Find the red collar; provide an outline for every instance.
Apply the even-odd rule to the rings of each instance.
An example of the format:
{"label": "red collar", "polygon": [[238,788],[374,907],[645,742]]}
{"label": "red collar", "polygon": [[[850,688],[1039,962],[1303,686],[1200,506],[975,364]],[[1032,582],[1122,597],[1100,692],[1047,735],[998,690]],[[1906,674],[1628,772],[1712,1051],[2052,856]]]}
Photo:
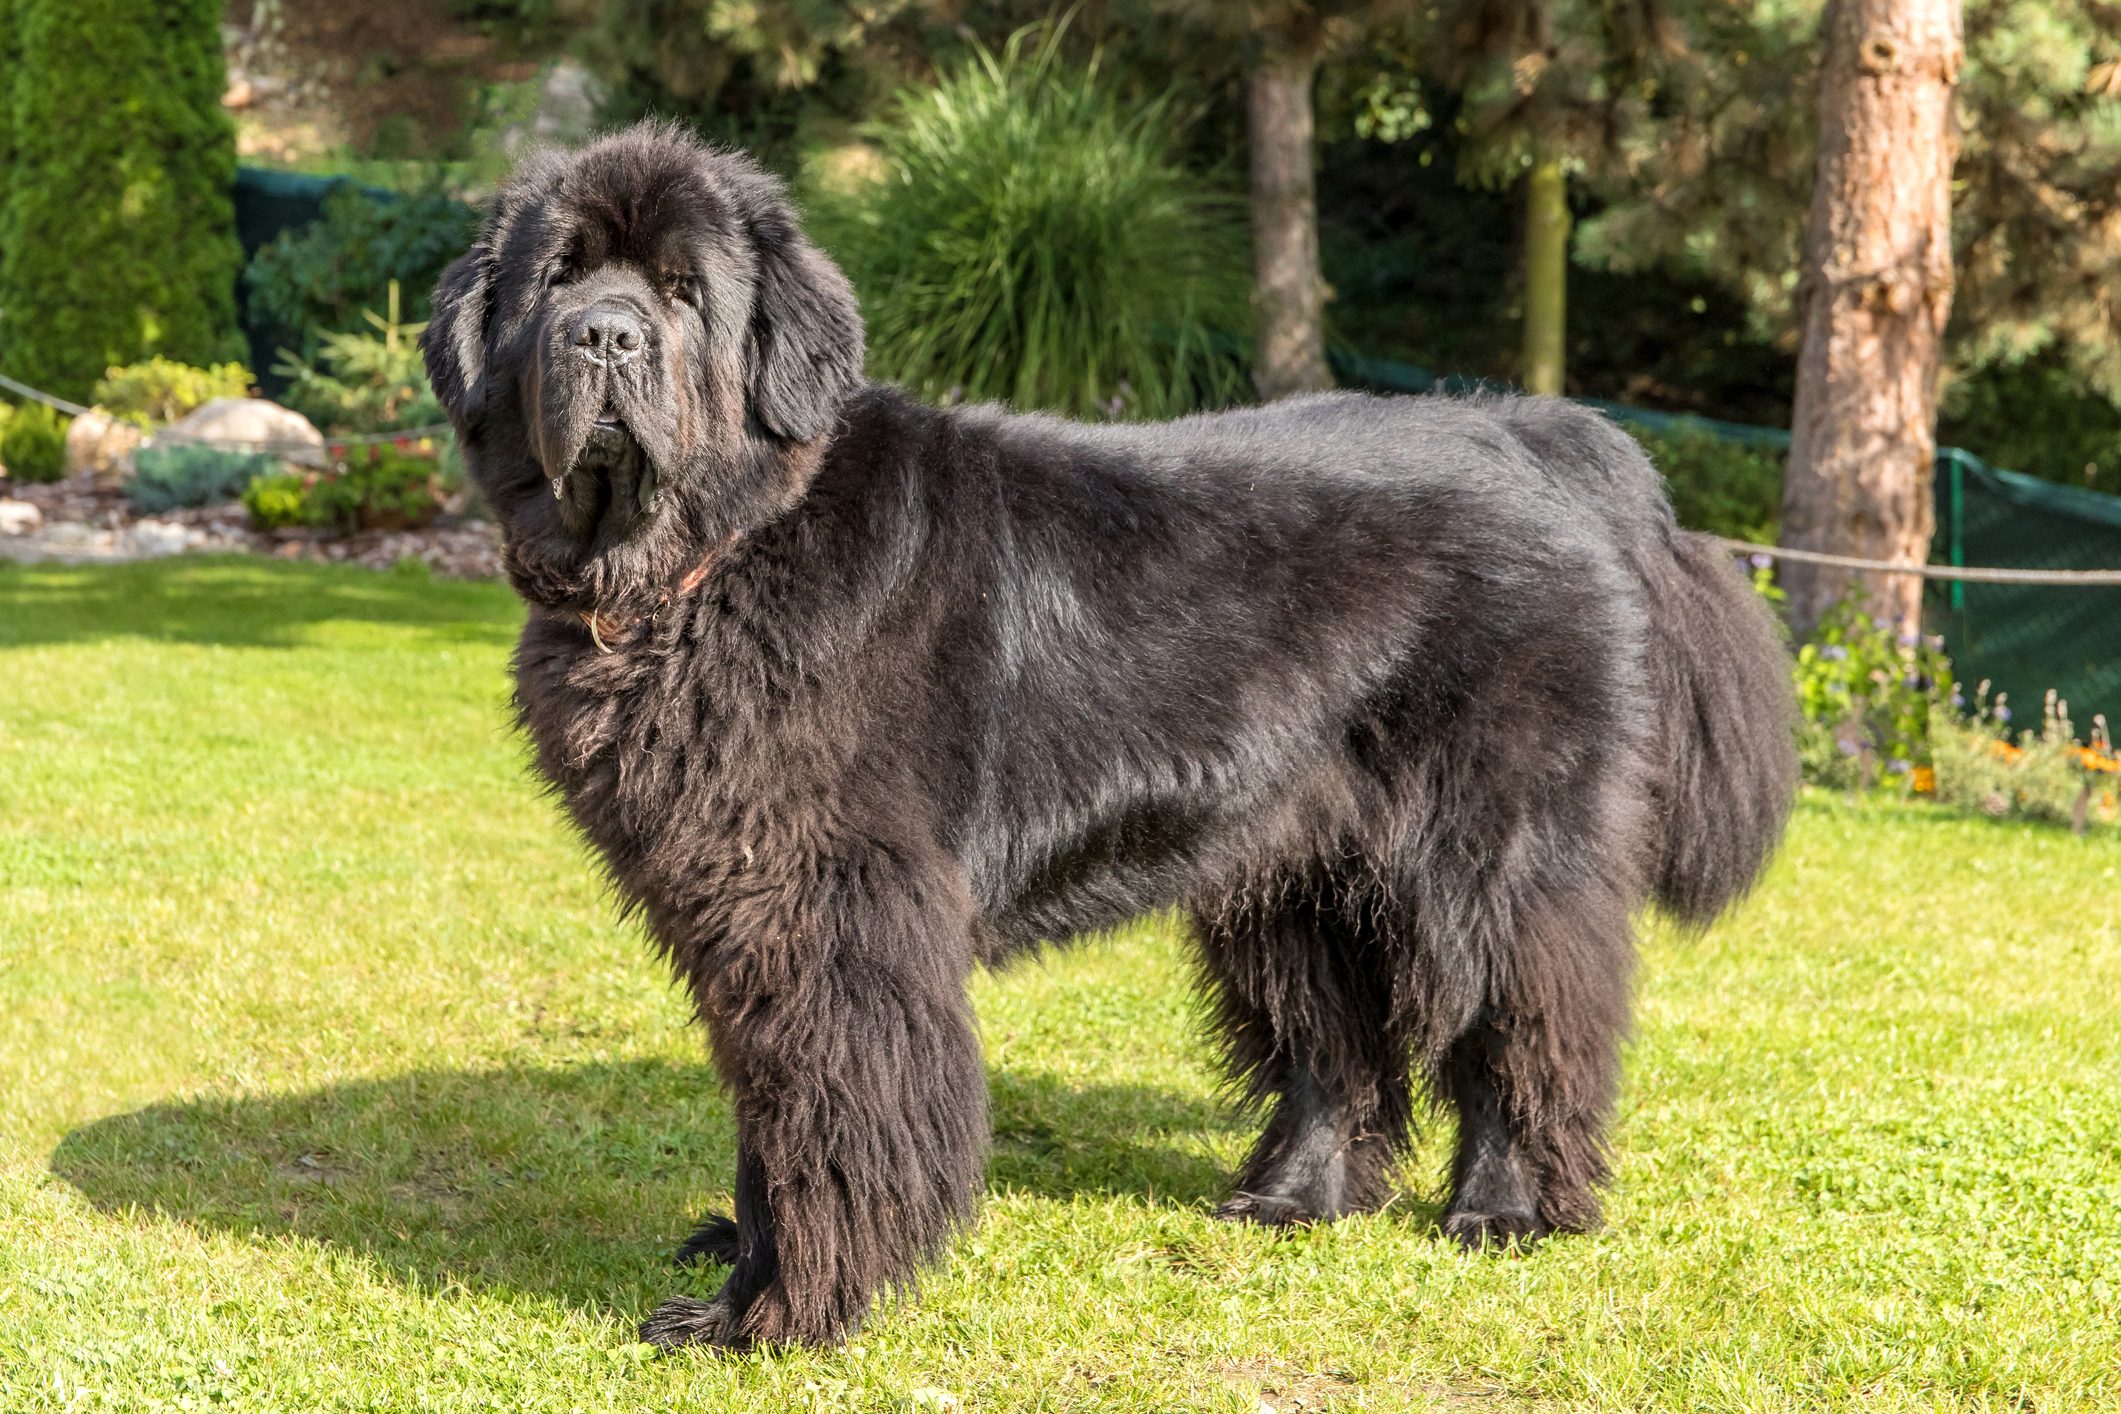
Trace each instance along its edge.
{"label": "red collar", "polygon": [[708,578],[717,563],[736,543],[742,531],[734,531],[729,537],[709,551],[705,557],[681,579],[675,591],[665,591],[659,597],[655,608],[648,613],[626,618],[600,611],[578,611],[578,616],[587,628],[599,652],[608,654],[623,646],[626,639],[652,621],[674,600],[691,594]]}

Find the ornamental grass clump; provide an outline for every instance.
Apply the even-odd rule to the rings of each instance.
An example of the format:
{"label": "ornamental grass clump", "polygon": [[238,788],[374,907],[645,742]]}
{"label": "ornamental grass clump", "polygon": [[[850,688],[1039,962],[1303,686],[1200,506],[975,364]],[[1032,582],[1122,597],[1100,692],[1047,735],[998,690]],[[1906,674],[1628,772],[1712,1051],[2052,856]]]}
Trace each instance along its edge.
{"label": "ornamental grass clump", "polygon": [[1097,61],[1071,66],[1058,53],[1059,28],[1019,31],[998,54],[982,49],[934,87],[905,91],[867,135],[881,153],[881,175],[866,181],[816,184],[809,226],[844,267],[862,296],[872,372],[938,401],[993,400],[1093,417],[1166,417],[1246,397],[1242,363],[1216,336],[1249,325],[1245,243],[1239,206],[1184,167],[1171,150],[1175,116],[1169,99],[1129,102],[1102,85]]}

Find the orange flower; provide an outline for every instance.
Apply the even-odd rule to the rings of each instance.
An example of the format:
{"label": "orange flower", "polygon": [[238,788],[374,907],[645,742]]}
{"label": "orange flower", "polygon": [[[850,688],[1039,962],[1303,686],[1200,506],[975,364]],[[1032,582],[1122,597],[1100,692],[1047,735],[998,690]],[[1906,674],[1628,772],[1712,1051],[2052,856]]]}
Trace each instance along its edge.
{"label": "orange flower", "polygon": [[1911,774],[1911,789],[1915,794],[1933,795],[1935,791],[1935,774],[1933,768],[1925,766],[1919,766],[1914,768]]}
{"label": "orange flower", "polygon": [[2023,759],[2024,751],[2020,748],[2000,740],[1993,740],[1988,743],[1988,748],[1991,754],[2009,763],[2015,763]]}

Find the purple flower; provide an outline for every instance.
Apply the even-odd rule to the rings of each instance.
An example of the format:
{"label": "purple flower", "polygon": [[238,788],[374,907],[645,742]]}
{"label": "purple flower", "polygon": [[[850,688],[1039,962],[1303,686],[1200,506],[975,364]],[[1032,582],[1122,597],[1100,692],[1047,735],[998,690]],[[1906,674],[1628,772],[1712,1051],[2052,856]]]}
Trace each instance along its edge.
{"label": "purple flower", "polygon": [[1958,709],[1963,708],[1965,704],[1965,699],[1961,691],[1955,688],[1950,699],[1950,704],[1953,708]]}
{"label": "purple flower", "polygon": [[1909,631],[1903,631],[1899,636],[1898,642],[1902,648],[1913,648],[1920,640],[1918,635]]}
{"label": "purple flower", "polygon": [[1855,756],[1859,754],[1860,748],[1858,744],[1845,738],[1837,739],[1837,747],[1842,754],[1848,756]]}
{"label": "purple flower", "polygon": [[1847,649],[1841,645],[1828,645],[1821,649],[1821,657],[1829,661],[1843,661],[1847,659],[1848,655]]}
{"label": "purple flower", "polygon": [[1892,622],[1883,617],[1873,617],[1872,622],[1873,628],[1880,632],[1890,631],[1893,627]]}
{"label": "purple flower", "polygon": [[1896,757],[1889,761],[1887,767],[1888,773],[1896,775],[1905,774],[1909,769],[1910,763],[1905,759]]}
{"label": "purple flower", "polygon": [[1755,552],[1748,556],[1750,565],[1757,570],[1769,569],[1774,564],[1773,557],[1767,554]]}
{"label": "purple flower", "polygon": [[2007,706],[2000,705],[1994,708],[1994,717],[2001,722],[2007,722],[2011,720],[2011,712]]}
{"label": "purple flower", "polygon": [[1941,651],[1944,647],[1944,638],[1941,634],[1930,636],[1926,641],[1928,647],[1934,650]]}

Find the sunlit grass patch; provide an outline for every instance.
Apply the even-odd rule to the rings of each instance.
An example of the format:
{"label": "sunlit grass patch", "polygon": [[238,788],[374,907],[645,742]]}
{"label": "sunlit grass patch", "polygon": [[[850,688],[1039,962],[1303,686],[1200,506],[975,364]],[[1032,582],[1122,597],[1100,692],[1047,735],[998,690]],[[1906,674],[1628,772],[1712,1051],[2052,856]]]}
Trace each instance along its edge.
{"label": "sunlit grass patch", "polygon": [[2121,845],[2061,830],[1811,795],[1769,883],[1734,919],[1698,939],[1648,931],[1606,1230],[1512,1257],[1468,1257],[1434,1236],[1448,1128],[1429,1123],[1401,1200],[1387,1213],[1289,1237],[1224,1227],[1206,1215],[1250,1130],[1222,1101],[1192,1018],[1182,940],[1158,921],[974,984],[996,1113],[986,1211],[922,1288],[837,1352],[648,1359],[630,1334],[659,1297],[713,1281],[669,1269],[668,1254],[696,1214],[727,1203],[733,1129],[686,1007],[634,931],[614,923],[583,852],[532,783],[506,721],[504,659],[520,611],[502,588],[252,561],[182,561],[109,569],[0,569],[0,1409],[907,1409],[953,1396],[968,1409],[1789,1410],[2116,1409],[2121,1387]]}

